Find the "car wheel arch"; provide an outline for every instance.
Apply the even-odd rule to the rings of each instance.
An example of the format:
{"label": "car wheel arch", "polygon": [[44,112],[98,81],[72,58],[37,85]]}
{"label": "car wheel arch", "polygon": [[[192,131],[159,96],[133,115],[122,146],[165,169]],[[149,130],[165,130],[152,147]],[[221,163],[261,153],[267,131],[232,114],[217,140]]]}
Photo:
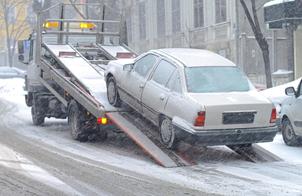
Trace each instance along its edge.
{"label": "car wheel arch", "polygon": [[281,121],[283,124],[284,120],[288,119],[289,121],[289,118],[286,114],[282,116],[282,117]]}
{"label": "car wheel arch", "polygon": [[158,115],[158,124],[157,122],[158,126],[159,127],[162,120],[164,119],[165,115],[161,113]]}
{"label": "car wheel arch", "polygon": [[114,78],[113,74],[110,72],[108,74],[107,72],[106,79],[106,83],[108,83],[109,78],[113,77]]}

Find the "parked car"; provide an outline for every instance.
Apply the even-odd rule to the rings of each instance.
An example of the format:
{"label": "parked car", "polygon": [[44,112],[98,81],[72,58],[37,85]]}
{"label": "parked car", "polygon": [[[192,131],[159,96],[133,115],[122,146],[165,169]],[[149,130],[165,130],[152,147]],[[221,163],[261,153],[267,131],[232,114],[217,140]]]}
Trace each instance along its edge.
{"label": "parked car", "polygon": [[281,128],[283,139],[286,144],[290,146],[295,146],[301,144],[302,144],[302,79],[300,83],[298,86],[297,92],[294,87],[289,87],[285,89],[285,94],[289,96],[289,97],[282,102],[281,113]]}
{"label": "parked car", "polygon": [[4,67],[0,67],[0,77],[1,79],[8,78],[14,78],[18,77],[20,78],[24,78],[26,74],[26,72],[20,69],[14,67],[2,66]]}
{"label": "parked car", "polygon": [[128,64],[121,60],[109,62],[105,75],[107,86],[107,94],[109,103],[118,108],[123,101],[159,127],[161,142],[168,148],[173,148],[177,141],[184,140],[193,143],[197,142],[206,145],[240,145],[249,146],[253,143],[272,141],[278,131],[275,125],[276,117],[276,110],[271,102],[259,94],[248,79],[235,64],[223,57],[210,51],[194,49],[160,49],[149,51],[135,59],[133,63]]}

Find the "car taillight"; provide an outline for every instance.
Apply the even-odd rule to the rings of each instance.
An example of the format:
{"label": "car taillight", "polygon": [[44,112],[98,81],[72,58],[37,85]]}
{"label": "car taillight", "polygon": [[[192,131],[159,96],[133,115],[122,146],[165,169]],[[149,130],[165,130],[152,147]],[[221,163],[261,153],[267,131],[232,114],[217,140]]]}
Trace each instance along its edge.
{"label": "car taillight", "polygon": [[276,122],[277,114],[276,108],[273,108],[271,114],[270,123],[275,123]]}
{"label": "car taillight", "polygon": [[194,126],[204,126],[205,122],[205,114],[207,114],[203,111],[204,112],[198,112],[198,115],[195,120]]}

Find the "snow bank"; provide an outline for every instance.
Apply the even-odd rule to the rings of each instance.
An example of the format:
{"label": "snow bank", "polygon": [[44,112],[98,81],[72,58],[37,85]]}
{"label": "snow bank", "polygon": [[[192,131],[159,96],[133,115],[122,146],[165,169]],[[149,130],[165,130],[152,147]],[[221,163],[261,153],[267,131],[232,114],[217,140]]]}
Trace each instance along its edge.
{"label": "snow bank", "polygon": [[9,79],[0,79],[0,98],[2,98],[10,101],[16,103],[24,102],[24,97],[22,96],[26,94],[26,92],[24,90],[24,79],[20,78],[13,78]]}

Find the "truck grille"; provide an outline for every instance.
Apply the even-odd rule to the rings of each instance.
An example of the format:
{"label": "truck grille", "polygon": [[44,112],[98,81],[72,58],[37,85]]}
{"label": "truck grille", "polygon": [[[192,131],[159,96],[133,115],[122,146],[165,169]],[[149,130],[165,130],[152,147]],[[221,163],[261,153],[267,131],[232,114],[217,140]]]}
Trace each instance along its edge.
{"label": "truck grille", "polygon": [[223,124],[250,124],[254,122],[254,120],[256,112],[231,112],[229,113],[223,113]]}

